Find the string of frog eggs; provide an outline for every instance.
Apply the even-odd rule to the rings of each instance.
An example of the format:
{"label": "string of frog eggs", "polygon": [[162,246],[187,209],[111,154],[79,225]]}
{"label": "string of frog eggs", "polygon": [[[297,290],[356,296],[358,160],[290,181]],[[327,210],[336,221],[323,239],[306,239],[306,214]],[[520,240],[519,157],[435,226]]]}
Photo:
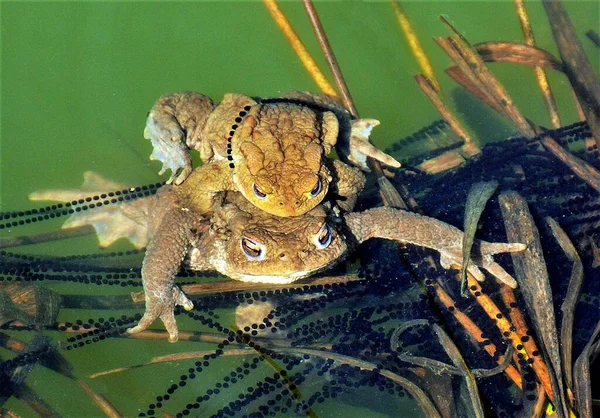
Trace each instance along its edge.
{"label": "string of frog eggs", "polygon": [[[137,253],[136,251],[116,252],[95,255],[62,257],[58,259],[47,260],[37,257],[10,253],[3,250],[0,254],[7,263],[3,263],[3,269],[0,281],[59,280],[73,281],[85,284],[133,286],[141,286],[139,271],[133,272],[129,269],[102,269],[95,271],[88,266],[68,266],[65,261],[105,257],[119,257]],[[113,204],[154,194],[162,184],[159,183],[93,196],[64,204],[51,205],[46,207],[27,211],[6,213],[0,214],[0,218],[12,221],[0,224],[0,228],[10,228],[51,219],[109,204]],[[70,350],[122,334],[127,325],[139,320],[140,314],[132,317],[123,316],[117,319],[110,317],[107,321],[103,318],[83,320],[78,319],[73,323],[68,322],[57,328],[61,331],[74,331],[89,330],[68,338],[64,349]],[[6,370],[28,362],[36,356],[26,354],[4,363]],[[195,319],[210,327],[214,326],[222,332],[223,327],[218,324],[213,324],[211,320],[197,314],[189,314]],[[298,316],[298,312],[303,312],[302,307],[297,305],[293,308],[279,307],[279,315],[291,312],[288,316]],[[260,325],[253,324],[251,328],[247,327],[243,330],[252,335],[257,333],[256,329],[273,325],[268,322]],[[329,390],[324,390],[323,394],[309,399],[309,405],[314,401],[321,402],[329,396]],[[33,326],[18,327],[5,325],[4,329],[19,330],[32,330]],[[279,290],[274,292],[260,292],[261,299],[279,294]],[[245,297],[250,304],[258,294],[245,293]],[[78,274],[71,276],[65,273],[80,273],[91,270],[99,275]],[[292,359],[284,356],[283,361],[293,365]],[[168,399],[168,392],[172,392],[173,388],[169,389],[163,398]],[[62,273],[58,275],[47,274],[48,271]],[[339,321],[335,321],[336,328],[339,332]],[[291,295],[302,291],[289,291]],[[283,326],[277,321],[274,326]],[[45,329],[52,329],[56,327],[49,326]],[[220,346],[228,343],[224,340]],[[309,311],[304,310],[305,317]],[[273,326],[271,332],[277,331]],[[286,289],[283,294],[289,293]],[[334,396],[336,391],[332,389]],[[297,376],[296,381],[301,378]]]}
{"label": "string of frog eggs", "polygon": [[[289,332],[286,337],[292,340],[292,344],[304,345],[318,339],[318,337],[332,332],[338,332],[338,334],[346,335],[346,339],[349,339],[348,335],[352,335],[353,330],[358,334],[366,330],[360,327],[370,323],[369,321],[374,324],[384,324],[389,321],[389,318],[397,319],[398,311],[410,311],[411,309],[419,308],[413,304],[399,308],[396,304],[389,304],[370,313],[360,309],[346,312],[345,319],[334,318],[326,325],[324,323],[315,324],[314,322],[304,324]],[[366,295],[364,289],[360,290],[360,286],[355,285],[334,286],[328,295],[322,296],[313,301],[296,302],[288,305],[281,305],[270,314],[272,318],[267,317],[267,322],[262,324],[255,324],[239,331],[242,332],[242,335],[256,336],[261,328],[258,327],[274,329],[273,333],[286,328],[286,323],[293,325],[298,323],[299,320],[309,317],[313,312],[322,311],[326,307],[339,300],[340,295],[346,292],[348,296]],[[128,201],[127,196],[129,199],[148,195],[157,189],[160,184],[139,187],[109,194],[92,197],[82,201],[72,202],[63,206],[53,205],[36,211],[16,212],[1,215],[0,219],[18,219],[23,216],[43,216],[43,219],[51,219],[53,213],[55,217],[65,215],[77,210],[73,208],[81,208],[82,211],[92,207],[91,205],[96,205],[94,202],[99,202],[103,204],[110,204],[105,201],[110,200],[110,203],[116,203],[119,199]],[[88,345],[121,334],[127,325],[136,321],[140,318],[124,316],[118,319],[110,318],[108,321],[90,319],[86,322],[78,320],[71,327],[75,331],[80,327],[86,328],[86,324],[89,328],[93,328],[89,333],[79,334],[75,337],[70,337],[68,341],[67,350]],[[533,144],[533,140],[526,143],[522,139],[515,139],[512,142],[498,145],[497,150],[490,146],[483,151],[487,158],[487,172],[493,171],[496,174],[511,163],[513,155],[519,155],[523,151],[514,145],[526,146]],[[200,314],[196,312],[189,313],[188,315],[208,327],[217,329],[218,331],[228,333],[227,339],[222,340],[214,354],[203,360],[202,365],[219,357],[221,350],[231,342],[230,339],[233,337],[236,343],[240,343],[239,339],[230,334],[230,331],[214,319],[218,319],[218,315],[213,314],[211,319],[209,303],[206,303],[206,298],[202,299],[203,307],[197,311],[201,312],[208,310],[209,313]],[[257,292],[224,296],[222,294],[214,299],[213,306],[218,306],[227,300],[231,303],[233,300],[235,304],[241,300],[247,303],[279,296],[280,294],[290,296],[305,293],[303,289],[282,292]],[[577,218],[583,212],[574,209],[580,204],[582,197],[570,198],[561,205],[557,213],[562,214],[568,222],[571,219],[573,224],[586,222],[588,223],[593,220],[595,215],[591,217]],[[565,144],[572,143],[585,137],[587,132],[584,126],[577,126],[555,132],[555,135]],[[529,185],[520,191],[540,193],[540,188],[549,177],[547,174],[557,169],[556,165],[537,171],[538,178],[528,178]],[[299,403],[289,398],[289,402],[296,402],[296,407],[304,409],[307,404],[309,408],[314,402],[320,402],[327,398],[323,393],[331,395],[343,390],[344,385],[328,385],[321,395],[316,396],[316,391],[306,403]],[[446,185],[455,185],[464,189],[466,178],[470,176],[466,169],[449,176],[453,181],[444,181]],[[339,343],[336,349],[354,355],[360,356],[362,352],[363,357],[366,350],[368,352],[371,349],[375,352],[377,349],[359,344],[355,347],[345,347]],[[378,264],[373,268],[371,265],[363,268],[360,273],[363,277],[368,277],[370,282],[372,279],[378,279],[372,276],[380,275],[382,270],[381,264]],[[157,396],[157,402],[149,405],[146,413],[152,415],[152,412],[168,399],[170,394],[173,394],[177,389],[170,385],[160,402]],[[389,336],[384,332],[369,334],[369,339],[376,341],[379,349],[381,345],[389,341]],[[179,414],[186,415],[185,411],[190,411],[197,408],[196,404],[207,401],[211,395],[208,390],[219,390],[219,388],[208,389],[206,394],[196,400],[196,402],[189,404],[190,408],[187,408]],[[290,389],[285,388],[282,382],[281,387],[265,382],[266,388],[270,388],[270,393],[278,389],[281,391],[275,397],[285,397],[287,394],[283,392]],[[291,366],[292,368],[297,366],[297,358],[278,354],[276,358]],[[364,323],[359,326],[355,324],[347,327],[341,326],[344,320],[348,321],[354,315],[356,317],[362,315],[361,319]],[[427,188],[427,182],[436,183],[435,177],[432,181],[427,176],[424,181],[414,182],[411,186],[417,190],[420,186],[422,190]],[[131,280],[133,276],[127,278],[130,282],[124,282],[121,279],[126,279],[120,275],[119,280],[109,279],[114,282],[106,282],[102,284],[136,285]],[[424,207],[430,206],[435,211],[436,201],[429,196],[420,203]],[[579,183],[569,190],[567,194],[579,192],[584,194],[586,186]],[[221,410],[223,414],[236,410],[242,403],[234,403]],[[446,208],[462,207],[463,202],[446,202]],[[193,378],[189,374],[183,379],[184,374],[176,386],[178,388],[185,386],[185,380]],[[454,200],[460,200],[460,195],[455,194],[450,190],[445,195],[444,199],[455,197]],[[305,369],[290,380],[294,381],[301,380],[304,373],[311,374]],[[583,155],[587,158],[597,159],[597,150],[589,149],[593,152]],[[561,187],[560,190],[554,190],[556,197],[564,196],[564,189]],[[3,257],[13,257],[18,259],[20,257],[18,254],[2,253]],[[11,221],[10,224],[12,227],[25,224],[18,221]],[[26,258],[23,261],[30,264],[33,261],[31,256],[20,256]],[[379,256],[379,261],[385,260],[392,257],[382,257],[379,250],[376,252]],[[238,379],[240,373],[243,375],[249,369],[245,367],[236,375]],[[595,208],[591,202],[585,210],[591,211]],[[502,154],[502,161],[494,161],[498,159],[494,154]],[[401,282],[401,280],[393,280],[385,286]],[[397,368],[397,364],[385,364],[386,367]],[[255,398],[244,398],[244,402],[249,403]],[[551,192],[552,188],[548,186],[542,192]],[[416,312],[427,312],[422,306],[421,309],[416,309]],[[506,151],[509,150],[513,151],[512,156],[507,156]],[[119,253],[113,253],[105,257],[119,256]],[[374,318],[373,313],[384,314],[382,316]],[[493,335],[494,331],[493,326],[490,327],[490,335]],[[470,170],[470,173],[479,173],[479,170]],[[321,289],[316,289],[314,293],[318,293],[324,291]],[[328,367],[328,373],[331,373],[331,365],[322,367]],[[475,180],[472,174],[469,183]],[[291,321],[289,317],[285,317],[286,314],[293,316]],[[468,304],[468,301],[458,301],[460,303]],[[389,291],[389,287],[383,286],[386,291]],[[139,273],[133,273],[138,275],[134,278],[139,279]],[[427,267],[429,273],[431,273],[431,267]],[[373,288],[371,285],[369,291],[372,292]],[[509,386],[505,380],[504,386]],[[35,217],[36,221],[43,220]],[[39,278],[37,280],[42,280],[47,277]],[[65,324],[65,331],[69,324]],[[487,324],[489,321],[480,321]],[[261,396],[256,396],[256,398],[267,395],[263,394]],[[427,295],[422,300],[427,300]],[[384,383],[389,386],[389,381]],[[283,315],[280,319],[277,315]],[[87,206],[85,209],[81,205]],[[510,176],[507,181],[510,182]],[[117,273],[108,273],[108,274],[117,274]],[[12,363],[18,363],[18,360]],[[318,364],[322,363],[321,359]],[[15,274],[14,270],[11,274]],[[415,265],[418,266],[418,262]]]}

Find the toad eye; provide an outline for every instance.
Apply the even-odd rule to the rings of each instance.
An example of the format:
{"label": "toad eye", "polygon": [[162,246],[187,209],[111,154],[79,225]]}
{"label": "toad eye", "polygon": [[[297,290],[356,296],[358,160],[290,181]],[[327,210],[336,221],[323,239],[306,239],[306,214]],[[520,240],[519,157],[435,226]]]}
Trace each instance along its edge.
{"label": "toad eye", "polygon": [[324,223],[317,234],[313,237],[313,241],[316,247],[320,249],[325,249],[331,244],[333,236],[333,229],[328,223]]}
{"label": "toad eye", "polygon": [[321,180],[318,180],[315,186],[311,191],[310,193],[310,197],[313,198],[317,196],[321,192],[322,188]]}
{"label": "toad eye", "polygon": [[247,257],[252,260],[257,261],[261,261],[265,259],[266,249],[264,245],[258,242],[246,237],[242,237],[240,243],[242,250]]}
{"label": "toad eye", "polygon": [[262,200],[265,200],[267,195],[267,194],[260,189],[256,183],[254,183],[253,186],[253,191],[255,196]]}

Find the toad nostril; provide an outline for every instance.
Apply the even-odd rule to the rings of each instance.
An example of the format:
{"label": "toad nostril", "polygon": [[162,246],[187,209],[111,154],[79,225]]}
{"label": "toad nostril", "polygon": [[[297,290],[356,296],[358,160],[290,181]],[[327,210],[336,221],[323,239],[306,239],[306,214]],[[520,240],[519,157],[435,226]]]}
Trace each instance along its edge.
{"label": "toad nostril", "polygon": [[282,252],[282,253],[279,254],[279,256],[281,259],[285,259],[286,258],[286,254]]}
{"label": "toad nostril", "polygon": [[298,200],[296,200],[295,204],[297,205],[295,206],[300,206],[300,201]]}
{"label": "toad nostril", "polygon": [[279,203],[279,206],[283,206],[284,204],[281,200]]}

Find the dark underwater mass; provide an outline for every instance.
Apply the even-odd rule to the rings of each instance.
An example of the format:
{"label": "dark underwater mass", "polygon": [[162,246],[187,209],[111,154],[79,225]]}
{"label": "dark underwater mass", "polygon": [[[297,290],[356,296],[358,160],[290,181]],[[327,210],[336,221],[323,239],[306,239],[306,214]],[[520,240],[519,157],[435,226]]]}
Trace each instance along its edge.
{"label": "dark underwater mass", "polygon": [[[11,351],[0,365],[3,400],[16,395],[36,411],[52,411],[52,401],[28,392],[26,378],[34,366],[48,368],[68,379],[82,381],[70,371],[88,358],[96,358],[96,379],[118,382],[118,377],[169,361],[164,383],[144,395],[147,404],[131,406],[143,417],[169,413],[178,416],[229,416],[322,415],[339,403],[386,414],[396,410],[411,415],[430,415],[453,416],[471,413],[476,399],[498,416],[515,416],[533,408],[548,365],[521,289],[512,290],[489,277],[483,282],[468,281],[470,296],[462,296],[459,273],[439,267],[437,252],[377,239],[364,245],[344,264],[324,273],[317,281],[259,288],[241,283],[222,289],[205,286],[195,294],[192,286],[216,278],[183,269],[177,281],[195,304],[192,311],[177,310],[182,348],[169,356],[158,356],[145,363],[132,363],[121,369],[102,370],[102,357],[118,357],[122,350],[134,351],[143,340],[126,338],[125,330],[140,319],[144,307],[127,293],[141,291],[140,267],[142,252],[136,250],[56,257],[27,254],[27,246],[14,253],[9,248],[1,251],[2,346]],[[573,317],[572,354],[575,360],[584,350],[600,317],[598,293],[598,200],[593,189],[541,147],[537,139],[517,137],[484,146],[481,155],[449,173],[431,176],[410,168],[419,162],[413,159],[393,181],[405,186],[423,212],[461,228],[468,194],[473,184],[496,180],[499,185],[480,217],[477,237],[489,241],[507,241],[500,201],[503,195],[520,195],[526,202],[540,238],[558,322],[566,315],[563,304],[575,262],[563,248],[546,219],[554,218],[575,246],[585,280],[570,313]],[[11,228],[152,195],[160,184],[110,192],[77,201],[20,212],[3,213],[1,228]],[[588,125],[581,123],[547,133],[565,147],[578,147],[577,155],[591,164],[598,164],[597,147],[581,148],[582,140],[590,136]],[[523,286],[507,254],[498,258]],[[150,330],[141,339],[166,339],[164,330]],[[364,208],[373,204],[373,193],[367,192],[358,205]],[[72,282],[76,291],[63,294],[56,284]],[[475,399],[469,391],[475,378],[480,392]],[[98,395],[97,403],[111,409],[110,402]],[[95,316],[77,315],[78,310],[94,312]],[[92,285],[96,295],[83,294]],[[514,348],[508,341],[514,338],[520,341]]]}

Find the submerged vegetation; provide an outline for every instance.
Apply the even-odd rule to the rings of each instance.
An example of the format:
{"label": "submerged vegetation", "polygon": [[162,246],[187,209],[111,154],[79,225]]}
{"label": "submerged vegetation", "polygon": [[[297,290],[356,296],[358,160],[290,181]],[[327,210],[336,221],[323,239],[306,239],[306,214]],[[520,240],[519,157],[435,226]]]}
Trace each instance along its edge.
{"label": "submerged vegetation", "polygon": [[[57,415],[55,401],[29,388],[28,381],[38,368],[80,387],[106,416],[270,416],[293,415],[325,416],[363,409],[372,414],[428,416],[591,416],[592,406],[591,364],[600,350],[599,225],[600,162],[597,87],[590,86],[589,75],[579,77],[570,62],[584,62],[586,58],[560,47],[562,61],[535,47],[523,3],[516,1],[527,44],[487,43],[473,46],[444,19],[453,35],[435,40],[457,65],[447,71],[455,80],[513,123],[520,134],[479,148],[445,105],[438,84],[420,53],[424,74],[416,80],[444,118],[385,149],[404,164],[394,175],[371,163],[376,182],[358,200],[361,210],[383,203],[428,214],[489,242],[526,242],[526,252],[497,256],[517,281],[516,290],[489,277],[481,283],[464,271],[442,269],[435,251],[378,240],[364,244],[350,261],[319,278],[283,286],[246,284],[182,269],[178,282],[196,307],[191,311],[176,310],[181,329],[177,345],[168,345],[168,354],[135,355],[143,349],[154,354],[169,336],[161,328],[130,336],[124,331],[141,318],[142,307],[140,267],[144,251],[134,250],[77,255],[32,255],[22,246],[89,233],[90,227],[0,240],[0,346],[0,406],[14,396],[42,417]],[[554,126],[550,131],[534,125],[520,113],[507,93],[482,61],[516,62],[534,66]],[[0,213],[0,229],[11,229],[147,196],[161,187],[160,183],[107,192],[37,209]],[[586,120],[561,128],[543,67],[563,70],[572,82]],[[338,86],[333,89],[313,62],[307,66],[320,88],[334,96],[338,90],[346,108],[357,114],[312,3],[306,0],[309,15]],[[572,36],[560,10],[546,2],[557,38]],[[265,2],[296,48],[299,42],[274,1]],[[134,399],[111,399],[108,393],[130,384]],[[395,1],[393,9],[410,37],[415,35],[403,10]],[[422,151],[407,159],[404,152],[408,146]],[[152,391],[134,382],[153,379]],[[473,243],[465,239],[465,254]]]}

